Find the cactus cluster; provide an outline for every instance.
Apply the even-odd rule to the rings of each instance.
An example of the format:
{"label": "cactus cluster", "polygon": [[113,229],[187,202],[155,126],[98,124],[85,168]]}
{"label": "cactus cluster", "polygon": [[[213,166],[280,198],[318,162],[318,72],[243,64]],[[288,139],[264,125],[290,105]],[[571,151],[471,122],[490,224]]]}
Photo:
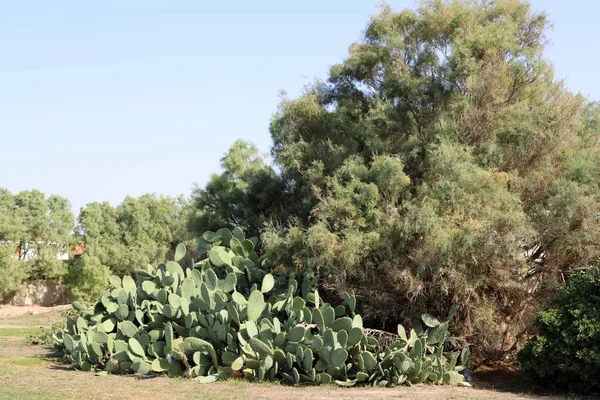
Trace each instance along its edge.
{"label": "cactus cluster", "polygon": [[137,271],[136,278],[111,276],[110,286],[90,310],[75,302],[76,315],[67,318],[66,327],[55,335],[56,345],[63,355],[63,360],[78,369],[137,374],[163,373],[194,378],[206,383],[230,377],[242,377],[258,381],[277,380],[289,383],[390,386],[425,382],[467,385],[461,372],[468,358],[468,350],[445,353],[444,345],[452,315],[443,324],[429,314],[422,317],[425,328],[415,322],[409,333],[399,324],[396,340],[386,346],[364,332],[361,315],[355,313],[356,297],[344,293],[345,304],[335,307],[322,301],[316,288],[317,278],[306,275],[297,280],[283,277],[277,280],[267,271],[255,250],[256,240],[246,238],[240,228],[203,233],[199,248],[205,259],[184,270],[177,262],[186,254],[183,245],[178,246],[174,261]]}

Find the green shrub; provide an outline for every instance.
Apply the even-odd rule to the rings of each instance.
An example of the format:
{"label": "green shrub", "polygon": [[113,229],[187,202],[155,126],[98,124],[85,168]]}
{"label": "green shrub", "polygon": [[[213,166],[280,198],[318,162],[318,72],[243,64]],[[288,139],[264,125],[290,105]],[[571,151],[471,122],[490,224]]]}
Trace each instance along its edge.
{"label": "green shrub", "polygon": [[285,276],[275,279],[256,252],[256,238],[246,239],[240,228],[203,233],[198,251],[205,257],[191,268],[183,268],[177,263],[186,253],[185,246],[178,245],[174,261],[137,271],[136,278],[111,276],[109,286],[90,310],[75,301],[76,316],[66,318],[66,328],[55,335],[57,348],[62,352],[64,361],[81,370],[103,370],[109,373],[165,373],[171,376],[194,377],[205,383],[236,376],[259,381],[278,380],[291,384],[314,384],[335,382],[342,386],[366,385],[385,386],[426,382],[441,384],[467,385],[461,372],[468,358],[468,349],[447,352],[446,340],[453,313],[443,322],[428,314],[422,315],[422,323],[416,320],[408,334],[402,326],[398,326],[398,334],[388,335],[385,343],[372,336],[371,330],[363,329],[361,315],[355,314],[356,296],[344,293],[344,304],[334,307],[322,301],[315,287],[317,278],[306,275],[295,279]]}
{"label": "green shrub", "polygon": [[567,285],[548,309],[539,313],[535,323],[539,328],[539,334],[528,342],[525,347],[518,355],[522,374],[532,382],[548,385],[552,385],[558,388],[581,392],[600,392],[600,271],[595,269],[590,271],[578,271],[573,273],[569,279]]}
{"label": "green shrub", "polygon": [[65,278],[65,281],[71,290],[76,299],[88,301],[95,299],[105,290],[110,275],[110,271],[108,267],[101,264],[100,260],[96,257],[85,254],[71,263],[68,273]]}
{"label": "green shrub", "polygon": [[17,260],[13,257],[15,250],[13,246],[2,244],[0,244],[0,295],[14,294],[16,292],[21,288],[24,280],[27,279],[29,272],[29,266],[23,262]]}

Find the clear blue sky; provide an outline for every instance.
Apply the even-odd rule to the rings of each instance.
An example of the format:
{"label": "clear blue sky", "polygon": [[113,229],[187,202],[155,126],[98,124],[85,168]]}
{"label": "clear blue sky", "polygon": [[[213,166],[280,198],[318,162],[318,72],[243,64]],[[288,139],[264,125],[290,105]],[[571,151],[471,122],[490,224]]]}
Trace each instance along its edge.
{"label": "clear blue sky", "polygon": [[[299,95],[304,85],[319,77],[325,77],[329,66],[344,59],[349,45],[358,39],[370,15],[378,10],[378,0],[365,0],[217,2],[193,1],[18,1],[0,0],[0,185],[14,192],[34,188],[71,199],[75,213],[88,202],[108,200],[116,206],[128,194],[136,196],[150,191],[170,195],[189,194],[194,182],[205,183],[212,172],[219,172],[219,159],[237,137],[252,140],[266,153],[269,148],[268,122],[278,103],[278,90],[285,89],[291,97]],[[600,2],[589,0],[533,0],[535,10],[546,10],[555,24],[547,56],[555,65],[558,77],[565,78],[570,89],[600,100],[600,82],[597,71],[600,59],[595,41],[600,35]],[[396,10],[416,5],[415,1],[387,1]]]}

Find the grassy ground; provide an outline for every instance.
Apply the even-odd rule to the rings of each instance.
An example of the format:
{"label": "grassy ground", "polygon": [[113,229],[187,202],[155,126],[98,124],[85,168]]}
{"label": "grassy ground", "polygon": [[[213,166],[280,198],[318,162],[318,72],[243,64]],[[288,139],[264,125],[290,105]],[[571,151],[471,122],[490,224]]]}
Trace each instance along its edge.
{"label": "grassy ground", "polygon": [[332,386],[320,387],[291,387],[274,384],[258,384],[234,380],[203,385],[196,381],[181,379],[171,379],[164,377],[140,378],[133,376],[96,376],[91,372],[78,372],[60,364],[50,348],[25,345],[25,335],[51,325],[62,317],[56,309],[48,312],[32,315],[27,313],[16,316],[0,317],[0,399],[120,399],[236,399],[241,398],[264,399],[325,399],[338,397],[345,399],[404,399],[425,400],[464,399],[468,400],[485,399],[495,400],[530,399],[559,399],[559,397],[539,397],[507,391],[506,376],[501,379],[495,390],[493,381],[476,381],[473,388],[462,388],[422,385],[389,389],[381,388],[355,388],[345,389]]}

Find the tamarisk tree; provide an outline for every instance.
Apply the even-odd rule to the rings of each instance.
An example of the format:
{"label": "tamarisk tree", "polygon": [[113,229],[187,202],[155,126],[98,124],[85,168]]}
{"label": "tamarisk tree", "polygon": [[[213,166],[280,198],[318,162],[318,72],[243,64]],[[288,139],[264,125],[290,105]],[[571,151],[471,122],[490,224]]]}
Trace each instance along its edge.
{"label": "tamarisk tree", "polygon": [[[417,9],[395,12],[385,5],[366,27],[362,40],[351,45],[347,59],[332,67],[325,81],[314,83],[298,99],[283,98],[271,124],[273,158],[286,202],[274,201],[271,206],[286,209],[288,214],[271,214],[270,227],[261,235],[265,247],[283,266],[318,271],[327,286],[337,290],[353,289],[362,300],[364,314],[384,327],[427,312],[443,315],[455,301],[461,304],[455,328],[470,338],[484,357],[501,357],[528,327],[535,312],[561,286],[565,274],[598,258],[600,199],[598,105],[568,91],[544,56],[548,23],[545,13],[534,13],[527,2],[512,0],[478,2],[432,0],[422,2]],[[234,221],[245,203],[229,205]]]}

